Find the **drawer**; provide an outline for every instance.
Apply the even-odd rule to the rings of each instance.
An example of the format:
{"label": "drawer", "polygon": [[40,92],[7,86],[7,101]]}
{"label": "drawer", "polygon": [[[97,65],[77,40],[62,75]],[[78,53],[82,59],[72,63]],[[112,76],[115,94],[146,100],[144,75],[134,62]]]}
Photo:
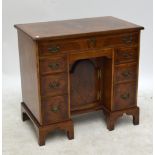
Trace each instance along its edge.
{"label": "drawer", "polygon": [[116,66],[115,65],[115,70],[114,81],[115,83],[124,82],[135,80],[137,80],[137,64],[135,63],[131,64],[124,64]]}
{"label": "drawer", "polygon": [[65,96],[61,96],[49,97],[42,99],[42,103],[43,117],[43,123],[45,124],[49,124],[63,121],[68,119],[69,116],[67,115],[69,114],[68,111],[68,97],[66,94]]}
{"label": "drawer", "polygon": [[62,54],[72,51],[73,53],[75,52],[77,53],[79,51],[91,49],[98,48],[101,46],[99,37],[86,37],[88,38],[84,37],[86,38],[72,39],[71,39],[56,41],[50,41],[40,42],[39,45],[39,52],[40,56],[51,55]]}
{"label": "drawer", "polygon": [[53,57],[55,58],[51,57],[53,58],[47,57],[49,58],[40,59],[40,71],[41,75],[52,73],[56,73],[63,72],[67,71],[67,57],[65,56],[61,57]]}
{"label": "drawer", "polygon": [[131,47],[137,45],[138,45],[138,33],[127,33],[123,34],[119,34],[115,35],[104,36],[100,38],[99,37],[98,44],[102,44],[100,46],[98,45],[99,47],[103,46],[101,47],[122,47],[120,46],[125,47]]}
{"label": "drawer", "polygon": [[115,85],[114,90],[114,99],[113,101],[112,110],[119,110],[132,107],[136,105],[136,94],[137,94],[136,92],[137,86],[136,82],[131,83],[121,84]]}
{"label": "drawer", "polygon": [[68,89],[68,83],[67,74],[63,73],[65,74],[50,75],[46,76],[42,76],[41,79],[41,95],[43,96],[47,96],[51,95],[50,96],[63,94],[67,94],[68,90],[67,87]]}
{"label": "drawer", "polygon": [[115,63],[117,64],[129,62],[137,61],[138,59],[138,49],[136,48],[120,48],[116,51],[115,56]]}
{"label": "drawer", "polygon": [[107,47],[124,46],[132,46],[138,44],[138,33],[126,33],[128,34],[124,34],[108,35],[84,37],[75,39],[59,40],[54,40],[40,41],[39,44],[39,55],[41,56],[50,55],[63,54],[72,51],[73,53],[76,52],[84,50],[94,49],[98,49]]}
{"label": "drawer", "polygon": [[86,44],[84,44],[84,40],[79,40],[75,39],[73,40],[68,39],[68,40],[52,41],[48,40],[50,41],[44,41],[40,43],[39,44],[39,54],[40,56],[51,55],[63,54],[68,52],[71,51],[76,51],[81,49],[85,49],[87,47],[82,47]]}

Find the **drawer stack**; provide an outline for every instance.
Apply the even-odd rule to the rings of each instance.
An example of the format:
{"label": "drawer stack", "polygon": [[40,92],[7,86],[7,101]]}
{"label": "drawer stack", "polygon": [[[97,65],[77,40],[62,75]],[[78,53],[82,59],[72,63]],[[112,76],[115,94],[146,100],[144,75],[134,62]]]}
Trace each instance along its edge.
{"label": "drawer stack", "polygon": [[[47,125],[52,123],[61,122],[69,119],[68,104],[68,81],[67,62],[67,55],[64,53],[60,53],[60,55],[58,54],[59,52],[59,48],[52,48],[52,46],[50,50],[48,47],[48,51],[44,51],[40,52],[39,66],[40,72],[40,81],[41,103],[43,119],[43,124]],[[44,57],[44,53],[47,53],[48,57],[45,55]]]}
{"label": "drawer stack", "polygon": [[114,76],[114,93],[112,107],[112,111],[119,110],[121,110],[129,108],[136,106],[137,87],[138,68],[138,47],[134,46],[135,47],[128,47],[118,48],[116,52],[115,53],[115,57]]}

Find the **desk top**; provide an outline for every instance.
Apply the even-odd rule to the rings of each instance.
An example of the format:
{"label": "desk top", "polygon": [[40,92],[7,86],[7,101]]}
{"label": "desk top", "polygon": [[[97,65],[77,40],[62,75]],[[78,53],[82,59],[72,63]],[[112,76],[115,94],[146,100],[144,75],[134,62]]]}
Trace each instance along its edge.
{"label": "desk top", "polygon": [[109,16],[105,16],[107,17],[98,17],[92,18],[78,19],[70,20],[58,21],[40,22],[36,23],[20,24],[15,25],[16,28],[24,32],[28,35],[33,39],[35,40],[39,40],[49,38],[54,38],[56,39],[68,37],[79,37],[87,35],[107,34],[109,33],[126,31],[137,30],[145,29],[143,27],[117,18]]}

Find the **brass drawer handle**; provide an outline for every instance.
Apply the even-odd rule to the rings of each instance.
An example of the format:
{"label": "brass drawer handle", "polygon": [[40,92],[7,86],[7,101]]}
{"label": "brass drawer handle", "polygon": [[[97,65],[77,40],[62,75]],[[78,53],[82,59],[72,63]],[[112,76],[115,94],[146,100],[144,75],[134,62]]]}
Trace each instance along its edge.
{"label": "brass drawer handle", "polygon": [[131,34],[130,36],[126,36],[122,37],[122,39],[123,43],[127,44],[131,44],[133,40],[133,38]]}
{"label": "brass drawer handle", "polygon": [[55,81],[49,84],[49,86],[50,88],[55,89],[59,87],[60,85],[60,83]]}
{"label": "brass drawer handle", "polygon": [[132,56],[132,54],[130,53],[125,52],[121,54],[123,55],[122,56],[126,58],[128,58]]}
{"label": "brass drawer handle", "polygon": [[57,44],[56,46],[50,47],[48,49],[49,52],[54,53],[59,52],[60,48]]}
{"label": "brass drawer handle", "polygon": [[125,100],[127,100],[130,96],[130,94],[129,93],[125,93],[120,96],[120,97]]}
{"label": "brass drawer handle", "polygon": [[89,39],[88,40],[88,46],[90,47],[91,46],[95,47],[96,45],[96,39],[97,38],[93,37]]}
{"label": "brass drawer handle", "polygon": [[55,112],[59,112],[60,111],[60,107],[58,106],[52,106],[51,111],[57,113]]}
{"label": "brass drawer handle", "polygon": [[125,77],[129,77],[131,74],[132,73],[128,70],[126,70],[121,74]]}
{"label": "brass drawer handle", "polygon": [[58,69],[59,67],[59,63],[50,63],[48,66],[52,69]]}

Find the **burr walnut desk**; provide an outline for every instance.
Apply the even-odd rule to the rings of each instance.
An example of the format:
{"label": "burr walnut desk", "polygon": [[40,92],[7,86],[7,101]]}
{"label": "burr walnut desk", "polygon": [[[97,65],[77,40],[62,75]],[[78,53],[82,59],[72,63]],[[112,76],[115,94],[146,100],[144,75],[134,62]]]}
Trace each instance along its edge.
{"label": "burr walnut desk", "polygon": [[112,17],[100,17],[96,18],[91,18],[72,20],[45,22],[15,25],[18,31],[18,36],[20,63],[23,102],[21,104],[22,121],[29,119],[33,122],[37,132],[39,145],[44,145],[47,134],[52,131],[58,129],[65,130],[69,139],[74,139],[74,132],[72,116],[78,114],[101,110],[104,112],[108,129],[113,131],[116,120],[125,113],[133,116],[133,124],[135,125],[139,124],[139,109],[137,105],[138,68],[139,61],[140,41],[140,31],[143,27]]}

